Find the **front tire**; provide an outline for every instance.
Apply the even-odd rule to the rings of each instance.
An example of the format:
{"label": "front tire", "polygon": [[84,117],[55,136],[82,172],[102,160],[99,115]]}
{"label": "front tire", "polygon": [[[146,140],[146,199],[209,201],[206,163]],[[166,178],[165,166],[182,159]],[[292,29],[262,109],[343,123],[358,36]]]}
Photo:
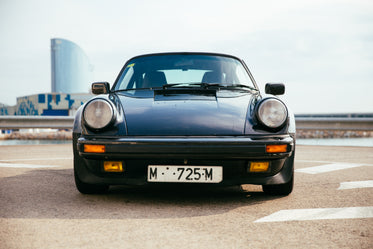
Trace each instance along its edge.
{"label": "front tire", "polygon": [[75,184],[79,192],[83,194],[102,194],[107,192],[109,187],[108,185],[104,185],[88,184],[81,181],[78,176],[75,170],[74,171]]}
{"label": "front tire", "polygon": [[292,192],[294,183],[294,172],[293,174],[290,181],[284,184],[270,185],[262,185],[262,190],[263,188],[264,193],[271,195],[277,195],[286,196],[290,194]]}
{"label": "front tire", "polygon": [[108,191],[109,187],[108,185],[88,184],[81,181],[77,172],[78,168],[85,167],[83,158],[80,157],[78,152],[77,149],[77,140],[80,135],[81,134],[75,134],[74,132],[73,137],[73,146],[74,166],[74,174],[75,184],[79,192],[83,194],[96,194],[105,193]]}

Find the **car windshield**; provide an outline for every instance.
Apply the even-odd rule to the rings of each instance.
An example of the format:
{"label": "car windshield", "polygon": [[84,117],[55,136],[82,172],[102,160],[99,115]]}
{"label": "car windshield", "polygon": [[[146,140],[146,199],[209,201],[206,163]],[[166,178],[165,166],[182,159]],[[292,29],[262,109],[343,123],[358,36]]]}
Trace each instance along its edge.
{"label": "car windshield", "polygon": [[194,87],[210,85],[233,87],[231,86],[254,88],[256,87],[252,82],[249,75],[241,61],[231,57],[215,55],[203,54],[160,54],[138,57],[131,60],[124,67],[114,86],[114,91],[134,89],[138,89],[161,88],[165,86],[172,87]]}

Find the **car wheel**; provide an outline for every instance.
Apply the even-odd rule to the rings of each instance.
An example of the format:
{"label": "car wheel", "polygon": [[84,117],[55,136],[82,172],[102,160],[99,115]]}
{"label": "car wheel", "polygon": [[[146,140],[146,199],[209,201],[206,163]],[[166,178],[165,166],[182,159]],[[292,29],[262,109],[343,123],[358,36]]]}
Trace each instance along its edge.
{"label": "car wheel", "polygon": [[93,194],[104,193],[108,191],[109,187],[108,185],[104,185],[90,184],[82,182],[79,177],[77,173],[77,169],[80,167],[85,167],[83,159],[80,157],[76,147],[77,142],[77,138],[80,136],[74,134],[73,139],[74,169],[74,174],[75,184],[79,192],[83,193],[84,194]]}
{"label": "car wheel", "polygon": [[264,193],[272,195],[281,195],[285,196],[290,194],[292,192],[294,183],[294,172],[293,174],[290,181],[284,184],[272,185],[262,185],[262,190],[263,188]]}
{"label": "car wheel", "polygon": [[107,185],[100,185],[83,183],[79,178],[75,170],[74,169],[74,174],[75,182],[76,186],[80,193],[85,194],[95,194],[106,193],[108,190],[109,186]]}

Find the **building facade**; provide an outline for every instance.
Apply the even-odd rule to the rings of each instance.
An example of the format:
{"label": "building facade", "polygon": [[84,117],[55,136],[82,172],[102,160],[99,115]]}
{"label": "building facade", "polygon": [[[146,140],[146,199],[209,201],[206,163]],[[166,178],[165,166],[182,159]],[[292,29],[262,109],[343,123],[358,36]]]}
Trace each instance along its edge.
{"label": "building facade", "polygon": [[24,115],[59,116],[73,116],[76,112],[79,107],[90,99],[93,95],[86,93],[69,94],[61,93],[44,93],[42,94],[38,94],[20,97],[17,98],[17,104],[14,106],[5,106],[7,105],[0,106],[0,115]]}
{"label": "building facade", "polygon": [[90,99],[93,95],[89,93],[92,81],[92,67],[89,62],[88,58],[80,47],[74,43],[65,39],[56,38],[51,40],[51,93],[34,94],[17,98],[17,104],[13,106],[4,105],[0,103],[0,115],[29,115],[52,116],[72,116],[80,106]]}
{"label": "building facade", "polygon": [[81,93],[88,92],[93,78],[92,75],[93,68],[83,50],[76,44],[68,40],[59,38],[51,39],[51,89],[53,93]]}

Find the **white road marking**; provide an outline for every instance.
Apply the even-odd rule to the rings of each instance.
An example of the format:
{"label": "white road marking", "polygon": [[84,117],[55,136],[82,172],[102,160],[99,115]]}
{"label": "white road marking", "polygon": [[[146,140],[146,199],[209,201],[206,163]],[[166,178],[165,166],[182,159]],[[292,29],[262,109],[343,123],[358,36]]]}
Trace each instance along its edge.
{"label": "white road marking", "polygon": [[373,218],[373,206],[368,207],[357,207],[335,208],[325,208],[305,209],[283,210],[274,213],[268,216],[259,219],[253,222],[268,222],[291,221],[316,220],[337,219],[343,219],[366,218]]}
{"label": "white road marking", "polygon": [[344,182],[340,183],[340,188],[339,186],[338,190],[350,189],[361,188],[372,188],[373,186],[373,180],[369,180],[365,181],[358,181]]}
{"label": "white road marking", "polygon": [[[341,162],[329,161],[313,160],[296,160],[296,162],[300,162],[313,163],[331,164],[338,164]],[[366,166],[373,166],[373,164],[363,164]]]}
{"label": "white road marking", "polygon": [[25,161],[47,161],[64,160],[71,160],[74,158],[70,157],[66,157],[64,158],[35,158],[19,159],[14,159],[0,160],[0,162],[8,162]]}
{"label": "white road marking", "polygon": [[21,164],[5,163],[0,163],[0,168],[4,167],[11,168],[46,168],[55,167],[59,167],[61,166],[51,165],[39,165],[25,164]]}
{"label": "white road marking", "polygon": [[297,172],[305,173],[310,174],[316,174],[330,172],[340,170],[347,169],[364,166],[369,166],[364,164],[346,163],[334,163],[332,164],[328,164],[319,166],[303,168],[295,170]]}
{"label": "white road marking", "polygon": [[336,163],[338,162],[328,161],[314,160],[297,160],[296,158],[296,162],[304,162],[309,163],[307,162],[316,163],[323,163],[327,164]]}

